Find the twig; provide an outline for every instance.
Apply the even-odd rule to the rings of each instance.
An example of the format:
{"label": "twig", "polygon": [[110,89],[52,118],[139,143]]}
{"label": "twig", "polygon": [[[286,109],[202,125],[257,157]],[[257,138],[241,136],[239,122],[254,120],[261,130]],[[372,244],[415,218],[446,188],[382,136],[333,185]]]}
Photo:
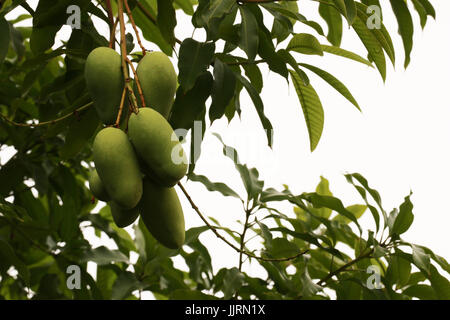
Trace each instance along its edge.
{"label": "twig", "polygon": [[128,0],[124,0],[125,7],[132,26],[134,30],[138,43],[141,48],[143,54],[145,57],[146,51],[146,50],[141,41],[141,39],[132,15],[132,13],[130,9],[128,4]]}
{"label": "twig", "polygon": [[240,246],[239,261],[239,271],[241,271],[242,270],[243,260],[242,261],[243,256],[243,252],[245,245],[245,237],[247,230],[249,226],[248,221],[249,223],[250,212],[247,207],[247,209],[245,211],[246,215],[246,219],[244,224],[243,231],[240,237],[241,237]]}
{"label": "twig", "polygon": [[141,100],[142,107],[146,108],[146,105],[142,89],[140,81],[135,68],[134,67],[131,61],[127,58],[126,57],[126,61],[130,66],[133,72],[138,90],[139,95]]}
{"label": "twig", "polygon": [[285,258],[266,258],[257,256],[249,252],[240,249],[218,233],[216,229],[207,221],[193,201],[183,185],[180,182],[177,184],[184,194],[194,210],[199,216],[206,225],[216,236],[227,244],[236,251],[261,261],[278,262],[288,261],[293,260],[297,258],[302,255],[306,254],[309,250],[307,249],[293,256]]}
{"label": "twig", "polygon": [[374,249],[373,248],[370,250],[365,254],[358,256],[358,257],[339,268],[334,271],[331,272],[326,276],[320,280],[317,284],[320,285],[324,284],[330,279],[334,276],[345,270],[347,268],[358,262],[363,259],[368,257],[373,253]]}
{"label": "twig", "polygon": [[92,105],[93,105],[93,101],[73,111],[72,112],[61,117],[53,120],[42,122],[35,124],[19,123],[9,119],[4,115],[0,113],[0,118],[4,119],[7,122],[13,125],[21,127],[37,127],[54,124],[55,123],[66,119],[73,115],[75,115],[84,110],[88,108]]}

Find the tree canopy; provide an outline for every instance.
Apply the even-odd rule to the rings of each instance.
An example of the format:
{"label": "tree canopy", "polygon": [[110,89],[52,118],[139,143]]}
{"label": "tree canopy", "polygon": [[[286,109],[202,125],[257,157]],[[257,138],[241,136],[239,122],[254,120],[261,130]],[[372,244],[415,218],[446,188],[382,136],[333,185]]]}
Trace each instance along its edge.
{"label": "tree canopy", "polygon": [[[177,186],[178,195],[186,197],[192,209],[205,224],[187,230],[183,247],[175,251],[158,243],[140,219],[130,230],[117,227],[107,205],[93,213],[99,201],[93,197],[87,183],[92,164],[92,144],[95,136],[103,127],[86,87],[85,62],[90,52],[99,47],[110,47],[121,53],[124,66],[126,103],[122,101],[118,121],[122,111],[133,111],[143,102],[142,93],[133,89],[133,82],[139,82],[134,68],[147,52],[142,39],[151,42],[178,64],[178,86],[169,120],[173,129],[185,129],[185,135],[192,133],[195,121],[203,123],[202,140],[206,129],[217,119],[239,117],[241,113],[240,95],[245,92],[249,95],[261,124],[261,134],[266,136],[268,146],[272,146],[273,129],[260,94],[265,88],[261,67],[265,66],[295,88],[306,124],[312,153],[320,141],[324,124],[324,112],[319,94],[309,76],[314,74],[325,81],[357,108],[362,109],[348,88],[325,68],[305,63],[302,59],[305,55],[334,55],[371,67],[386,81],[388,62],[395,66],[397,46],[403,45],[405,69],[410,62],[415,27],[424,28],[429,17],[436,18],[436,12],[429,0],[311,0],[295,1],[247,0],[79,0],[75,6],[68,0],[0,0],[0,147],[14,147],[14,156],[0,166],[0,299],[139,299],[142,292],[150,292],[158,299],[450,299],[449,262],[426,247],[404,241],[401,237],[414,222],[413,205],[408,194],[397,208],[385,208],[377,190],[359,173],[348,173],[345,177],[362,201],[348,207],[330,191],[328,180],[322,177],[315,191],[296,194],[287,185],[281,190],[265,187],[257,169],[240,162],[238,152],[217,136],[223,147],[223,154],[232,161],[242,180],[246,193],[240,194],[222,182],[195,173],[195,163],[202,153],[197,151],[199,140],[190,138],[190,160],[187,179],[201,183],[207,189],[242,204],[242,230],[232,230],[201,209],[181,181]],[[212,232],[236,251],[236,267],[213,270],[211,250],[199,237],[205,232]],[[194,37],[179,39],[175,31],[179,15],[189,15],[193,28],[205,30],[206,38],[202,41]],[[355,32],[366,50],[363,55],[341,48],[343,32]],[[82,231],[87,228],[94,230],[97,238],[105,234],[118,248],[113,250],[105,245],[94,248]],[[266,270],[266,277],[256,277],[246,273],[244,261],[256,262]],[[321,20],[311,20],[300,4],[315,1]],[[398,30],[388,30],[383,23],[383,12],[392,11],[398,23]],[[65,25],[72,26],[70,38],[58,46],[57,32]],[[70,287],[73,266],[79,267],[80,288]],[[92,19],[101,19],[109,28],[109,36],[102,35]],[[358,222],[363,214],[373,216],[374,228],[367,228]],[[188,269],[175,268],[173,258],[182,257]],[[97,263],[95,278],[87,270],[87,262]],[[392,32],[400,33],[402,44],[393,44]],[[420,17],[420,26],[414,26],[412,14]],[[280,202],[288,203],[290,211],[280,209]],[[21,21],[30,21],[29,26],[17,26]],[[14,14],[21,7],[27,14]],[[136,262],[131,256],[132,252],[139,254]],[[131,26],[134,32],[126,32],[125,26]]]}

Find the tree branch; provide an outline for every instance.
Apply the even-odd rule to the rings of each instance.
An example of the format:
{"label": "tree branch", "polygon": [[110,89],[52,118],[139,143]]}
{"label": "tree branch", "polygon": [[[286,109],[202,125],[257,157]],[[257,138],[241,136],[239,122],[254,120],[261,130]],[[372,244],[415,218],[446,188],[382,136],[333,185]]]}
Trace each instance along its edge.
{"label": "tree branch", "polygon": [[110,37],[109,46],[110,48],[115,49],[115,30],[116,24],[115,24],[110,0],[107,0],[105,1],[106,9],[109,21]]}
{"label": "tree branch", "polygon": [[278,262],[288,261],[293,260],[307,253],[310,249],[307,249],[293,256],[285,258],[266,258],[257,256],[250,252],[242,250],[233,244],[217,232],[216,228],[213,227],[206,219],[195,204],[186,190],[180,182],[177,184],[184,194],[194,210],[199,216],[205,224],[216,236],[227,244],[236,251],[261,261]]}
{"label": "tree branch", "polygon": [[54,124],[55,123],[66,119],[70,117],[71,116],[75,115],[93,105],[93,102],[91,102],[87,104],[79,108],[78,108],[70,113],[59,118],[53,120],[42,122],[35,124],[19,123],[9,119],[4,115],[0,113],[0,118],[13,125],[21,127],[37,127]]}
{"label": "tree branch", "polygon": [[365,254],[358,256],[358,257],[339,268],[334,271],[331,272],[325,277],[318,282],[316,283],[319,285],[325,284],[326,282],[334,276],[344,271],[349,267],[363,259],[370,257],[371,254],[373,253],[374,249],[372,248]]}
{"label": "tree branch", "polygon": [[125,7],[132,26],[134,30],[138,43],[141,49],[144,56],[145,56],[146,52],[146,50],[141,41],[141,39],[138,31],[133,17],[127,0],[124,0]]}

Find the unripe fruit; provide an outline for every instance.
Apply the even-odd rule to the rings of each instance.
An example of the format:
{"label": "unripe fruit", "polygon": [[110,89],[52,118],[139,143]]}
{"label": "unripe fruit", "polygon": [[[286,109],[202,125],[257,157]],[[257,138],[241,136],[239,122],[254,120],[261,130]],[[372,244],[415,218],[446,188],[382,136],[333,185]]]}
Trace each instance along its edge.
{"label": "unripe fruit", "polygon": [[184,244],[185,238],[185,223],[182,208],[176,192],[174,188],[168,188],[157,186],[147,178],[144,178],[143,183],[144,189],[143,196],[139,205],[140,215],[145,225],[150,232],[160,243],[169,248],[174,249],[178,249]]}
{"label": "unripe fruit", "polygon": [[[143,93],[146,106],[155,109],[167,119],[168,119],[172,106],[177,86],[177,75],[171,62],[165,54],[161,52],[150,52],[145,55],[138,64],[136,71]],[[139,104],[141,103],[139,97],[136,96]]]}
{"label": "unripe fruit", "polygon": [[171,126],[163,116],[151,108],[141,108],[138,114],[132,114],[129,120],[128,129],[128,134],[133,145],[137,153],[144,165],[143,170],[155,180],[163,186],[169,187],[173,186],[186,174],[187,168],[187,159],[181,144],[174,133]]}
{"label": "unripe fruit", "polygon": [[89,178],[89,187],[94,197],[102,201],[106,202],[110,200],[110,198],[96,170],[95,169],[91,171]]}
{"label": "unripe fruit", "polygon": [[130,225],[136,220],[139,215],[139,211],[137,207],[130,209],[125,209],[123,208],[113,201],[112,200],[109,204],[111,211],[112,216],[115,223],[118,227],[123,228],[124,228]]}
{"label": "unripe fruit", "polygon": [[99,117],[103,123],[109,125],[115,123],[120,105],[124,84],[121,59],[120,55],[113,49],[106,47],[99,47],[92,51],[87,58],[85,68],[85,77],[88,90],[90,94]]}
{"label": "unripe fruit", "polygon": [[121,130],[113,127],[108,127],[100,131],[95,138],[93,146],[93,156],[95,165],[99,176],[112,200],[125,209],[132,209],[137,205],[142,195],[142,177],[140,172],[136,155],[131,144],[128,139],[127,135]]}

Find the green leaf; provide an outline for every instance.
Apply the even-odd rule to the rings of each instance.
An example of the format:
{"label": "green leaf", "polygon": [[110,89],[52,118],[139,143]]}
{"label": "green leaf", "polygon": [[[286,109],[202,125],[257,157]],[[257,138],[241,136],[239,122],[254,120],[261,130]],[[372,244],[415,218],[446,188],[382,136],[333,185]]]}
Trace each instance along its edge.
{"label": "green leaf", "polygon": [[[349,183],[353,184],[365,201],[371,211],[377,226],[377,231],[379,227],[379,215],[376,209],[368,203],[365,190],[367,190],[372,197],[375,201],[382,213],[386,224],[387,220],[387,215],[385,211],[382,206],[381,198],[377,190],[374,189],[369,186],[368,182],[361,174],[357,173],[347,174],[345,176]],[[364,188],[364,189],[360,187],[355,185],[353,181],[353,178],[357,180]]]}
{"label": "green leaf", "polygon": [[[369,30],[384,49],[391,61],[394,66],[395,62],[395,51],[393,43],[389,33],[383,23],[381,23],[380,29],[374,28]],[[358,17],[364,22],[368,21],[369,17],[367,14],[368,7],[360,2],[356,2],[357,8]],[[375,13],[371,14],[375,16]],[[381,21],[381,17],[380,18]]]}
{"label": "green leaf", "polygon": [[224,63],[220,60],[216,58],[214,66],[214,81],[211,94],[212,101],[211,106],[209,112],[209,116],[211,123],[215,121],[213,120],[220,119],[224,115],[226,107],[234,96],[236,83],[236,78],[232,70]]}
{"label": "green leaf", "polygon": [[245,277],[237,268],[234,268],[227,270],[223,280],[223,286],[222,290],[224,294],[224,299],[226,300],[232,298],[237,291],[241,288],[244,283]]}
{"label": "green leaf", "polygon": [[187,14],[192,16],[194,14],[193,3],[191,0],[174,0],[174,6],[176,9],[180,8]]}
{"label": "green leaf", "polygon": [[96,131],[100,124],[100,121],[94,108],[92,108],[79,117],[75,119],[72,123],[66,136],[65,144],[63,146],[60,150],[60,154],[61,158],[65,159],[69,159],[75,156],[85,147]]}
{"label": "green leaf", "polygon": [[105,265],[109,264],[113,262],[128,262],[128,258],[121,252],[117,250],[111,250],[105,247],[106,246],[102,246],[87,252],[85,254],[81,261],[85,262],[90,261],[97,263],[99,265]]}
{"label": "green leaf", "polygon": [[286,50],[291,51],[295,51],[303,54],[314,55],[318,55],[323,56],[323,50],[317,38],[310,34],[301,33],[295,35],[290,41],[286,49]]}
{"label": "green leaf", "polygon": [[356,54],[352,52],[335,46],[321,45],[322,50],[325,52],[343,57],[365,64],[371,67],[373,67],[371,62]]}
{"label": "green leaf", "polygon": [[0,18],[0,65],[2,64],[8,52],[10,41],[10,32],[9,23],[4,18]]}
{"label": "green leaf", "polygon": [[284,61],[292,67],[296,73],[300,76],[303,81],[304,85],[307,86],[309,85],[310,81],[306,73],[297,66],[299,65],[295,59],[290,53],[291,52],[284,50],[286,49],[279,49],[281,50],[277,51],[277,55],[281,57]]}
{"label": "green leaf", "polygon": [[386,63],[384,54],[383,49],[378,40],[371,31],[367,27],[364,20],[363,20],[358,16],[354,21],[352,25],[353,29],[354,29],[359,37],[366,48],[371,58],[375,63],[382,77],[383,81],[386,79]]}
{"label": "green leaf", "polygon": [[326,196],[315,193],[306,193],[302,194],[302,198],[313,204],[314,207],[319,208],[324,207],[329,208],[349,219],[357,225],[358,229],[362,232],[361,228],[354,214],[344,207],[341,201],[337,198],[330,196]]}
{"label": "green leaf", "polygon": [[356,8],[355,1],[353,0],[344,0],[346,10],[346,14],[349,25],[352,25],[354,20],[356,16]]}
{"label": "green leaf", "polygon": [[186,92],[193,88],[197,78],[206,71],[212,60],[214,55],[215,47],[215,43],[202,43],[189,38],[182,42],[179,53],[179,60],[178,64],[179,70],[179,75],[178,77],[180,85],[183,89]]}
{"label": "green leaf", "polygon": [[240,173],[241,179],[247,192],[249,200],[253,199],[260,195],[261,192],[264,185],[263,181],[258,180],[259,174],[256,168],[249,169],[246,165],[241,164],[239,158],[237,151],[233,148],[225,144],[219,134],[213,132],[213,135],[217,137],[223,146],[223,154],[229,158],[233,161],[238,172]]}
{"label": "green leaf", "polygon": [[299,253],[300,251],[299,247],[293,242],[289,241],[285,238],[275,238],[271,240],[269,254],[270,252],[271,257],[276,258],[286,258],[291,257]]}
{"label": "green leaf", "polygon": [[258,53],[261,57],[261,58],[265,60],[268,65],[270,70],[275,72],[279,74],[283,77],[287,79],[288,75],[288,70],[285,63],[282,58],[277,55],[275,49],[274,45],[269,35],[260,28],[259,35],[259,48]]}
{"label": "green leaf", "polygon": [[308,64],[302,63],[300,63],[300,65],[312,71],[324,80],[340,93],[349,101],[359,110],[361,111],[361,110],[357,102],[351,93],[344,84],[332,75],[329,73],[317,67]]}
{"label": "green leaf", "polygon": [[391,234],[395,234],[400,235],[407,231],[411,225],[414,219],[413,212],[412,214],[413,205],[410,200],[410,198],[411,194],[406,197],[405,198],[404,202],[401,204],[399,212],[396,218],[391,231]]}
{"label": "green leaf", "polygon": [[404,66],[405,68],[409,65],[410,61],[410,55],[412,50],[413,44],[413,39],[414,27],[411,15],[407,6],[406,2],[402,1],[395,0],[391,0],[391,6],[393,10],[397,20],[398,26],[399,27],[398,31],[402,38],[405,52],[405,59]]}
{"label": "green leaf", "polygon": [[116,300],[121,300],[127,298],[133,291],[141,288],[142,286],[133,273],[129,272],[122,272],[118,277],[114,283],[111,294],[111,299]]}
{"label": "green leaf", "polygon": [[[354,215],[356,219],[358,219],[364,214],[367,209],[367,206],[363,205],[361,205],[355,204],[357,205],[352,205],[345,208]],[[344,224],[347,224],[351,222],[349,219],[341,215],[337,215],[331,220],[336,221],[337,221]]]}
{"label": "green leaf", "polygon": [[261,72],[259,68],[256,64],[244,64],[242,66],[244,70],[245,74],[250,81],[251,83],[258,92],[259,93],[261,93],[263,86],[263,80]]}
{"label": "green leaf", "polygon": [[157,3],[158,7],[157,22],[162,35],[171,46],[175,45],[175,40],[174,29],[177,23],[175,12],[173,5],[173,0],[158,0]]}
{"label": "green leaf", "polygon": [[222,195],[227,196],[231,196],[240,199],[239,195],[233,190],[223,183],[218,183],[212,182],[205,176],[201,175],[197,175],[193,173],[192,172],[189,176],[189,180],[200,182],[210,191],[216,191],[221,193]]}
{"label": "green leaf", "polygon": [[428,15],[426,10],[421,3],[417,0],[412,0],[414,7],[420,18],[421,26],[423,30],[425,26],[427,21]]}
{"label": "green leaf", "polygon": [[402,293],[406,295],[411,297],[415,297],[421,300],[435,300],[437,299],[435,291],[433,287],[423,284],[417,284],[407,287]]}
{"label": "green leaf", "polygon": [[294,71],[290,70],[290,75],[299,99],[303,112],[308,131],[310,143],[310,148],[312,152],[316,148],[322,134],[324,121],[324,113],[322,105],[320,101],[319,97],[314,89],[311,84],[305,86],[302,81],[300,76]]}
{"label": "green leaf", "polygon": [[389,262],[389,266],[386,273],[386,277],[392,284],[397,284],[397,288],[401,288],[407,285],[409,281],[411,274],[411,264],[408,260],[401,257],[401,255],[392,255],[388,262]]}
{"label": "green leaf", "polygon": [[430,256],[427,254],[425,252],[420,246],[412,245],[411,243],[412,252],[413,250],[412,257],[413,261],[416,266],[421,269],[428,273],[430,272]]}
{"label": "green leaf", "polygon": [[[172,46],[167,42],[165,38],[156,24],[156,20],[154,21],[151,20],[137,7],[131,11],[136,24],[141,30],[143,36],[146,40],[156,44],[165,54],[170,56],[172,53]],[[139,2],[154,16],[156,16],[153,11],[150,7],[146,5],[145,1]]]}
{"label": "green leaf", "polygon": [[60,28],[60,26],[56,26],[50,25],[51,26],[39,27],[34,27],[31,36],[30,40],[30,44],[32,52],[36,55],[44,52],[52,47],[54,43],[56,34]]}
{"label": "green leaf", "polygon": [[341,43],[342,37],[342,30],[343,32],[342,24],[342,20],[341,16],[335,7],[328,4],[321,3],[319,5],[319,12],[322,18],[324,19],[328,26],[328,31],[327,38],[330,43],[335,46],[339,47]]}
{"label": "green leaf", "polygon": [[264,111],[264,105],[262,99],[257,91],[249,81],[240,74],[235,73],[237,80],[244,86],[248,93],[255,107],[263,127],[266,132],[267,139],[269,147],[272,147],[272,134],[273,128],[271,123],[269,119],[265,116]]}
{"label": "green leaf", "polygon": [[306,266],[301,276],[302,287],[301,291],[302,297],[310,297],[315,295],[315,294],[323,289],[322,287],[313,282],[309,274],[308,269]]}
{"label": "green leaf", "polygon": [[431,286],[434,290],[438,299],[443,300],[450,300],[450,281],[440,274],[439,273],[437,269],[433,266],[431,266],[429,279],[431,284]]}
{"label": "green leaf", "polygon": [[186,92],[182,87],[178,87],[175,101],[172,108],[172,112],[170,118],[170,123],[174,129],[189,129],[193,127],[195,121],[206,109],[205,103],[209,96],[213,87],[213,77],[209,72],[205,72],[197,77],[194,86]]}
{"label": "green leaf", "polygon": [[3,277],[3,273],[7,271],[12,264],[18,271],[20,277],[24,280],[27,285],[30,281],[30,276],[29,271],[27,267],[17,256],[13,248],[10,244],[1,238],[0,239],[0,272]]}
{"label": "green leaf", "polygon": [[429,15],[435,19],[436,19],[436,13],[434,8],[431,3],[427,0],[418,0],[422,5],[425,9],[428,15]]}
{"label": "green leaf", "polygon": [[239,47],[245,51],[249,60],[252,61],[254,60],[258,51],[259,41],[258,29],[259,29],[257,21],[255,17],[251,11],[245,6],[240,6],[240,11],[242,20],[241,24],[240,35],[240,40]]}

